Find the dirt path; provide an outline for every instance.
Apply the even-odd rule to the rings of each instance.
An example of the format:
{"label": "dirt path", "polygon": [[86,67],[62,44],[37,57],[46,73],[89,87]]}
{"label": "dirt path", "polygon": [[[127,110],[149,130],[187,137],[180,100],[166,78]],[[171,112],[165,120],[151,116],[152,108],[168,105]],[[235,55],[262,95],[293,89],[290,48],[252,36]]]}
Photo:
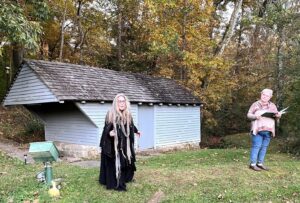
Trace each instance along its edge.
{"label": "dirt path", "polygon": [[[21,145],[18,143],[11,140],[0,138],[0,151],[4,152],[6,154],[11,157],[16,158],[22,161],[24,161],[24,156],[26,153],[27,157],[27,163],[30,164],[34,163],[35,162],[32,158],[28,153],[29,149],[29,145]],[[87,160],[89,161],[76,159],[69,157],[65,157],[59,161],[64,161],[73,165],[76,165],[85,168],[99,167],[100,161],[98,160]]]}
{"label": "dirt path", "polygon": [[24,156],[26,153],[27,157],[27,163],[34,163],[34,161],[30,155],[28,155],[28,151],[29,149],[28,145],[20,145],[20,144],[13,141],[1,138],[0,139],[0,151],[4,152],[5,153],[9,156],[12,157],[17,158],[22,161],[24,161]]}

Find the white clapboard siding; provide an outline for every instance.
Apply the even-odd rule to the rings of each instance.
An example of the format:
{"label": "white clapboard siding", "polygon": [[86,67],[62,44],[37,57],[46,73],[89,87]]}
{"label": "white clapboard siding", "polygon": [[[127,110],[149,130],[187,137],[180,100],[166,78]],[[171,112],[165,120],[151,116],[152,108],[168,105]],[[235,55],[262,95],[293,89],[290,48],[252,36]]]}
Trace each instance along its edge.
{"label": "white clapboard siding", "polygon": [[23,66],[16,80],[13,84],[9,92],[4,101],[4,105],[7,106],[9,105],[28,104],[44,103],[51,102],[57,102],[58,100],[42,81],[38,78],[34,72],[27,66]]}
{"label": "white clapboard siding", "polygon": [[105,121],[105,117],[107,112],[111,107],[111,103],[107,103],[101,104],[100,102],[98,103],[92,103],[88,102],[83,104],[83,103],[76,102],[76,106],[99,128],[102,130]]}
{"label": "white clapboard siding", "polygon": [[[92,103],[88,102],[83,104],[83,103],[76,102],[76,106],[98,127],[101,129],[104,127],[105,118],[107,113],[111,107],[112,105],[112,103],[103,103],[105,104],[97,103]],[[137,105],[133,104],[132,106],[131,104],[131,111],[135,125],[138,125],[138,121],[137,116],[138,116],[137,111]]]}
{"label": "white clapboard siding", "polygon": [[[99,129],[97,136],[99,137],[99,141],[100,140],[102,133],[105,121],[105,118],[107,113],[111,107],[112,105],[112,103],[103,103],[105,104],[97,103],[90,103],[92,102],[82,103],[76,102],[76,105],[80,110],[86,117],[88,119]],[[138,127],[138,121],[137,106],[136,104],[132,104],[130,110],[132,114],[135,125]]]}
{"label": "white clapboard siding", "polygon": [[194,107],[189,107],[183,106],[179,107],[175,106],[154,106],[154,112],[155,120],[154,118],[155,138],[155,147],[168,146],[175,145],[183,143],[200,142],[200,106]]}
{"label": "white clapboard siding", "polygon": [[100,137],[99,134],[99,128],[96,127],[83,113],[78,110],[66,112],[61,113],[59,112],[43,115],[43,119],[45,122],[45,136],[46,140],[57,141],[76,144],[96,146],[99,146]]}
{"label": "white clapboard siding", "polygon": [[139,127],[138,112],[138,105],[136,104],[131,104],[131,109],[130,110],[132,114],[134,125],[138,128]]}

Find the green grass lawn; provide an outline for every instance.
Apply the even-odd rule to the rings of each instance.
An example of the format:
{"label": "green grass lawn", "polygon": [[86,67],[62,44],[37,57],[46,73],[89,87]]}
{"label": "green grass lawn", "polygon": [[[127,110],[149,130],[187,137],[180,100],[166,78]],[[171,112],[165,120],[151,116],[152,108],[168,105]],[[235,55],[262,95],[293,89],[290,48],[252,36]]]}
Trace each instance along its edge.
{"label": "green grass lawn", "polygon": [[[165,153],[158,156],[146,157],[139,157],[137,164],[138,169],[135,176],[135,181],[127,185],[129,191],[125,192],[109,191],[98,184],[99,168],[86,169],[64,163],[55,163],[53,167],[55,178],[62,178],[65,180],[61,191],[61,196],[56,199],[52,199],[48,196],[46,187],[35,180],[35,174],[43,168],[41,163],[30,165],[25,165],[20,161],[8,157],[0,152],[0,202],[22,202],[26,200],[32,201],[38,198],[40,202],[146,202],[151,199],[156,192],[161,191],[163,194],[162,202],[300,202],[300,162],[296,158],[286,154],[280,153],[276,150],[270,150],[266,158],[267,165],[271,168],[271,171],[256,172],[248,169],[249,148],[236,147],[229,149],[206,149],[179,151]],[[275,140],[272,144],[277,144]]]}
{"label": "green grass lawn", "polygon": [[[249,133],[241,133],[239,134],[229,135],[223,138],[223,143],[221,144],[227,148],[232,148],[247,149],[249,148],[251,144],[250,135]],[[282,138],[274,137],[276,138],[272,138],[271,143],[268,149],[268,152],[278,152],[285,151],[287,145],[290,144],[286,139]]]}

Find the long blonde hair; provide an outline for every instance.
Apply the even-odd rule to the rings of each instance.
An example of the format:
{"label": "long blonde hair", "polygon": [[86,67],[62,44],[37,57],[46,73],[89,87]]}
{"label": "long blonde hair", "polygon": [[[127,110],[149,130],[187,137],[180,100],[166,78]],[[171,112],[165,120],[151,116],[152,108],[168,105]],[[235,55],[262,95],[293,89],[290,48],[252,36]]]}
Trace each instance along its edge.
{"label": "long blonde hair", "polygon": [[[106,120],[107,122],[115,124],[121,124],[122,121],[124,125],[126,122],[127,124],[131,124],[131,121],[132,117],[130,111],[130,102],[128,98],[122,93],[116,95],[113,101],[112,106],[109,112],[108,113]],[[124,97],[126,105],[126,108],[122,111],[121,112],[118,106],[118,98],[120,97]]]}

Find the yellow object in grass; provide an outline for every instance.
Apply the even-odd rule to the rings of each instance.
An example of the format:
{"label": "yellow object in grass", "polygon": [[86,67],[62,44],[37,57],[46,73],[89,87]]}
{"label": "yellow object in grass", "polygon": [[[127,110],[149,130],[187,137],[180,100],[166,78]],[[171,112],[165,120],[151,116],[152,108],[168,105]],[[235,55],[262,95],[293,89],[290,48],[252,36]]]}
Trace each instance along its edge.
{"label": "yellow object in grass", "polygon": [[59,190],[56,186],[56,185],[55,181],[50,182],[52,183],[52,188],[49,189],[48,194],[52,197],[56,197],[60,196],[60,194]]}

